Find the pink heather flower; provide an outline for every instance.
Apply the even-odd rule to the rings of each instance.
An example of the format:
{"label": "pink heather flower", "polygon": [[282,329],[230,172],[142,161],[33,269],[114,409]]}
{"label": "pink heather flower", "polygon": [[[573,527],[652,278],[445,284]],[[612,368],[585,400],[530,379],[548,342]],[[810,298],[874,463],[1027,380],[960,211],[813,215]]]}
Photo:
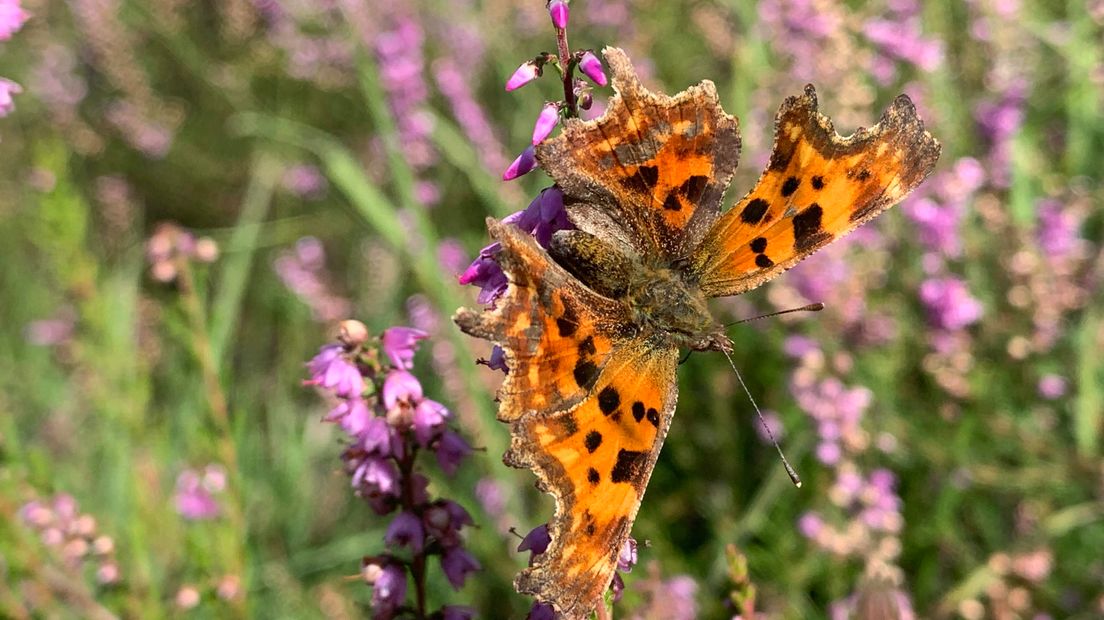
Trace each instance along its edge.
{"label": "pink heather flower", "polygon": [[382,393],[383,404],[387,410],[393,410],[400,400],[412,404],[419,401],[423,398],[422,387],[416,377],[408,372],[400,370],[394,370],[388,374],[384,382]]}
{"label": "pink heather flower", "polygon": [[320,352],[307,365],[312,378],[307,382],[333,391],[337,396],[345,398],[356,398],[364,391],[364,382],[359,370],[356,366],[346,359],[342,345],[334,344],[321,347]]}
{"label": "pink heather flower", "polygon": [[364,432],[373,417],[365,402],[361,398],[344,399],[328,413],[324,420],[338,423],[346,433],[352,436],[357,436]]}
{"label": "pink heather flower", "polygon": [[0,78],[0,118],[4,117],[11,113],[15,108],[14,102],[12,95],[21,93],[22,89],[19,84],[1,77]]}
{"label": "pink heather flower", "polygon": [[473,450],[459,434],[445,428],[436,447],[436,453],[439,466],[450,476],[455,474],[461,461]]}
{"label": "pink heather flower", "polygon": [[567,27],[569,16],[569,7],[566,0],[551,0],[548,5],[549,13],[554,27],[561,30]]}
{"label": "pink heather flower", "polygon": [[178,513],[187,520],[208,520],[213,519],[219,515],[221,510],[217,501],[209,490],[205,488],[198,473],[189,469],[184,471],[178,476],[174,501]]}
{"label": "pink heather flower", "polygon": [[502,179],[506,181],[512,180],[528,173],[536,167],[535,149],[531,144],[513,161],[503,174]]}
{"label": "pink heather flower", "polygon": [[588,51],[584,53],[579,62],[579,68],[591,81],[600,86],[605,86],[609,83],[603,70],[601,62],[593,52]]}
{"label": "pink heather flower", "polygon": [[395,517],[388,528],[385,537],[385,541],[388,545],[397,547],[408,546],[415,552],[420,552],[424,546],[425,534],[421,520],[411,512],[404,511]]}
{"label": "pink heather flower", "polygon": [[537,145],[549,136],[556,126],[559,119],[559,114],[560,104],[557,102],[549,102],[544,105],[536,121],[532,136],[532,144]]}
{"label": "pink heather flower", "polygon": [[21,29],[25,22],[30,18],[30,14],[25,11],[21,8],[19,0],[0,0],[0,41],[5,41]]}
{"label": "pink heather flower", "polygon": [[799,518],[797,525],[798,531],[804,536],[809,539],[815,539],[823,529],[825,525],[821,517],[815,513],[811,512],[807,512]]}
{"label": "pink heather flower", "polygon": [[502,223],[512,223],[520,229],[533,235],[541,247],[547,248],[554,233],[560,230],[569,230],[574,228],[569,219],[565,207],[563,193],[557,186],[544,189],[523,211],[516,212],[503,218]]}
{"label": "pink heather flower", "polygon": [[1067,390],[1067,383],[1064,377],[1054,374],[1046,374],[1038,380],[1037,388],[1039,395],[1048,400],[1055,400],[1065,395]]}
{"label": "pink heather flower", "polygon": [[504,89],[509,92],[517,89],[529,83],[542,74],[542,70],[535,61],[528,61],[520,66],[507,81]]}
{"label": "pink heather flower", "polygon": [[476,301],[481,304],[490,304],[497,300],[506,290],[508,282],[507,277],[494,257],[501,249],[500,243],[496,242],[482,249],[477,257],[458,278],[459,284],[479,286],[481,289]]}
{"label": "pink heather flower", "polygon": [[421,330],[407,327],[392,327],[385,330],[381,337],[382,348],[394,367],[408,370],[413,367],[412,361],[418,346],[418,342],[428,337],[427,333]]}
{"label": "pink heather flower", "polygon": [[454,547],[446,549],[440,560],[442,569],[449,583],[458,590],[462,587],[468,574],[481,569],[479,562],[461,547]]}
{"label": "pink heather flower", "polygon": [[961,329],[975,322],[981,318],[983,311],[981,303],[971,296],[965,282],[958,278],[946,277],[926,280],[920,286],[920,297],[927,309],[931,322],[942,329],[951,330]]}
{"label": "pink heather flower", "polygon": [[430,399],[425,399],[418,403],[413,413],[413,425],[415,437],[419,444],[427,448],[438,429],[442,426],[449,415],[449,411],[444,405]]}
{"label": "pink heather flower", "polygon": [[366,453],[384,457],[391,455],[392,435],[392,429],[387,423],[385,418],[378,416],[371,416],[367,421],[363,430],[359,435],[361,442],[361,447]]}

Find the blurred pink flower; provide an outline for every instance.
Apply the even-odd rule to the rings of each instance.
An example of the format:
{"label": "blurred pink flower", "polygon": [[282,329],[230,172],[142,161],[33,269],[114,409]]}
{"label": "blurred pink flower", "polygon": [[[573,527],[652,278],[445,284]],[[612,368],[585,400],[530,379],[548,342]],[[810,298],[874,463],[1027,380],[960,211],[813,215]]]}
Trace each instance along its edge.
{"label": "blurred pink flower", "polygon": [[222,490],[217,479],[211,479],[212,468],[208,466],[208,472],[201,476],[196,470],[186,469],[178,476],[174,501],[178,513],[187,520],[208,520],[216,518],[221,512],[221,507],[213,494]]}
{"label": "blurred pink flower", "polygon": [[30,18],[30,14],[25,11],[21,8],[19,0],[0,0],[0,41],[5,41],[11,38],[11,36],[21,29],[25,22]]}
{"label": "blurred pink flower", "polygon": [[14,101],[12,97],[13,95],[21,93],[22,89],[20,85],[4,78],[0,77],[0,117],[8,116],[15,108]]}

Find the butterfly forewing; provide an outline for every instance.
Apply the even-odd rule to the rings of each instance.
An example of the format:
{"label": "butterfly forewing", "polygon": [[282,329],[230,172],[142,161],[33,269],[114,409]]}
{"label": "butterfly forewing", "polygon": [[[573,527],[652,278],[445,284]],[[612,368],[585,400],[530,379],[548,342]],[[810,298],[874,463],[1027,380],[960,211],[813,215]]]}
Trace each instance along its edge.
{"label": "butterfly forewing", "polygon": [[803,96],[788,98],[777,115],[775,142],[769,165],[754,189],[718,220],[691,258],[691,269],[707,296],[723,296],[739,294],[756,287],[900,201],[932,171],[940,153],[940,144],[925,130],[907,96],[898,97],[876,125],[844,139],[836,133],[830,120],[818,112],[815,91],[808,85]]}

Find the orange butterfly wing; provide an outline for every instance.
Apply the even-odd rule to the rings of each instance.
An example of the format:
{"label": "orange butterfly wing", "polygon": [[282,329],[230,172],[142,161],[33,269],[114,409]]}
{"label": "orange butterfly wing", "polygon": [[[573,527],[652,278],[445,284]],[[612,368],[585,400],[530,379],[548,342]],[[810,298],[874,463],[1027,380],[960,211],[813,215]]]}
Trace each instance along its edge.
{"label": "orange butterfly wing", "polygon": [[615,342],[631,335],[630,316],[624,305],[592,292],[549,258],[531,237],[514,226],[488,218],[487,224],[492,236],[502,243],[503,251],[497,256],[511,284],[494,309],[486,311],[460,310],[454,319],[466,333],[496,342],[503,347],[509,371],[499,391],[500,406],[498,416],[501,421],[513,421],[528,413],[545,415],[576,406],[589,394],[607,360]]}
{"label": "orange butterfly wing", "polygon": [[645,259],[669,261],[684,256],[697,244],[719,214],[722,197],[737,166],[740,146],[738,122],[721,109],[713,82],[705,81],[671,97],[649,91],[642,86],[623,50],[608,47],[603,51],[613,76],[614,94],[603,117],[590,121],[568,119],[561,134],[538,145],[535,156],[568,197],[571,220],[581,229],[598,236],[617,238]]}
{"label": "orange butterfly wing", "polygon": [[614,575],[618,554],[630,532],[675,409],[677,397],[677,349],[669,346],[658,348],[644,341],[631,341],[613,352],[590,397],[575,409],[543,417],[527,417],[514,423],[512,445],[504,460],[513,466],[533,468],[543,488],[556,496],[556,515],[550,522],[551,545],[514,581],[519,591],[553,602],[564,618],[579,618],[597,608]]}
{"label": "orange butterfly wing", "polygon": [[842,236],[900,201],[932,171],[942,147],[924,128],[909,98],[899,96],[872,129],[861,129],[847,139],[837,135],[829,118],[819,113],[814,88],[808,85],[803,96],[788,98],[777,115],[775,143],[768,167],[753,190],[719,219],[690,258],[690,267],[707,296],[724,296],[742,293],[761,285],[835,239]]}
{"label": "orange butterfly wing", "polygon": [[630,530],[675,408],[677,348],[639,334],[626,305],[594,293],[557,265],[531,237],[515,227],[488,219],[489,232],[503,244],[498,258],[511,284],[494,309],[480,312],[462,308],[454,318],[465,333],[498,342],[504,349],[509,370],[500,392],[500,419],[511,423],[512,446],[503,459],[512,466],[533,469],[540,487],[554,496],[557,513],[549,524],[552,541],[545,553],[516,579],[518,590],[555,604],[560,613],[569,618],[585,615],[601,603],[601,596],[611,583],[618,553]]}

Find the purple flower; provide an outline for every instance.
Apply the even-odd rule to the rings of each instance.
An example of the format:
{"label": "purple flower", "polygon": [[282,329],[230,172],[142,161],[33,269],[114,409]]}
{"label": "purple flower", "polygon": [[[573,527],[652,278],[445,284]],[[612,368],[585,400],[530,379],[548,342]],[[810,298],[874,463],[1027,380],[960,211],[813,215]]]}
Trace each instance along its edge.
{"label": "purple flower", "polygon": [[8,116],[15,108],[14,102],[12,95],[21,93],[22,89],[20,85],[4,78],[0,77],[0,117]]}
{"label": "purple flower", "polygon": [[327,414],[325,421],[337,421],[344,431],[350,435],[356,437],[366,430],[374,417],[363,400],[358,397],[342,401]]}
{"label": "purple flower", "polygon": [[481,569],[479,562],[465,550],[460,547],[452,547],[445,550],[440,560],[442,569],[449,583],[457,590],[462,587],[468,574]]}
{"label": "purple flower", "polygon": [[529,61],[519,66],[505,84],[505,90],[509,92],[517,89],[527,84],[542,74],[540,66],[535,61]]}
{"label": "purple flower", "polygon": [[503,174],[502,178],[505,181],[513,180],[528,173],[536,167],[535,149],[531,144],[513,161]]}
{"label": "purple flower", "polygon": [[360,435],[361,441],[361,448],[367,453],[383,457],[390,456],[393,430],[387,423],[383,417],[375,416],[371,416]]}
{"label": "purple flower", "polygon": [[537,145],[549,136],[558,123],[560,106],[559,102],[549,102],[544,105],[535,123],[532,138],[532,145]]}
{"label": "purple flower", "polygon": [[1080,242],[1079,230],[1081,223],[1079,217],[1071,211],[1065,208],[1061,202],[1053,199],[1044,199],[1038,203],[1038,220],[1036,230],[1036,241],[1048,258],[1059,258],[1067,256],[1075,249]]}
{"label": "purple flower", "polygon": [[534,602],[525,620],[556,620],[556,613],[553,606],[551,604],[538,602]]}
{"label": "purple flower", "polygon": [[382,390],[382,399],[384,407],[389,411],[394,409],[400,401],[407,404],[413,404],[423,399],[423,392],[421,384],[414,375],[403,370],[392,370],[386,377]]}
{"label": "purple flower", "polygon": [[461,462],[472,450],[468,443],[458,434],[447,429],[442,432],[436,446],[436,453],[439,466],[449,475],[454,475]]}
{"label": "purple flower", "polygon": [[385,535],[385,541],[388,545],[400,547],[404,546],[409,547],[415,552],[420,552],[424,546],[425,534],[421,520],[411,512],[403,511],[393,519]]}
{"label": "purple flower", "polygon": [[464,606],[453,606],[446,606],[441,609],[441,620],[470,620],[474,618],[476,614],[474,609]]}
{"label": "purple flower", "polygon": [[454,546],[460,543],[457,534],[462,527],[475,524],[470,515],[462,506],[450,500],[439,500],[426,509],[423,515],[423,520],[427,533],[440,541],[446,546]]}
{"label": "purple flower", "polygon": [[980,302],[971,296],[965,282],[957,278],[946,277],[929,279],[923,282],[920,288],[920,297],[927,309],[931,322],[942,329],[951,330],[961,329],[977,321],[982,315],[983,309]]}
{"label": "purple flower", "polygon": [[395,562],[390,562],[374,573],[372,582],[373,590],[371,602],[373,608],[378,612],[386,612],[395,610],[403,604],[406,598],[407,580],[406,572],[403,566]]}
{"label": "purple flower", "polygon": [[1055,400],[1060,398],[1066,394],[1067,388],[1067,382],[1065,378],[1059,375],[1053,374],[1046,374],[1039,379],[1037,386],[1038,393],[1041,397],[1048,400]]}
{"label": "purple flower", "polygon": [[435,434],[443,425],[450,413],[441,403],[428,399],[424,399],[415,406],[413,417],[413,425],[415,437],[419,444],[427,448]]}
{"label": "purple flower", "polygon": [[569,16],[569,7],[566,0],[551,0],[548,5],[549,13],[554,27],[561,30],[567,27]]}
{"label": "purple flower", "polygon": [[333,391],[337,396],[345,398],[358,398],[364,390],[363,378],[358,368],[345,358],[343,345],[337,344],[323,346],[319,353],[308,364],[308,370],[313,377],[307,382]]}
{"label": "purple flower", "polygon": [[508,368],[506,365],[504,350],[500,346],[496,345],[492,349],[490,359],[478,359],[476,363],[485,365],[492,370],[500,370],[504,372],[508,372]]}
{"label": "purple flower", "polygon": [[5,41],[21,29],[25,22],[30,18],[30,14],[25,11],[21,8],[19,0],[0,0],[0,41]]}
{"label": "purple flower", "polygon": [[584,53],[579,62],[579,68],[591,81],[600,86],[606,86],[608,81],[603,69],[601,62],[593,52],[588,51]]}
{"label": "purple flower", "polygon": [[498,262],[493,258],[501,249],[500,243],[496,242],[480,250],[480,254],[458,278],[459,284],[479,286],[481,290],[477,298],[479,304],[490,304],[497,300],[506,290],[508,283],[508,279]]}
{"label": "purple flower", "polygon": [[551,540],[547,524],[542,524],[529,532],[523,539],[517,548],[518,553],[527,550],[531,552],[529,563],[532,564],[535,557],[545,552]]}
{"label": "purple flower", "polygon": [[554,233],[560,230],[569,230],[574,228],[568,217],[564,202],[563,192],[558,187],[554,186],[541,191],[524,210],[516,212],[502,219],[503,223],[512,223],[520,229],[533,235],[541,247],[547,248]]}
{"label": "purple flower", "polygon": [[613,602],[619,602],[623,595],[625,587],[624,580],[620,574],[615,572],[611,581],[609,588],[612,594],[612,598]]}
{"label": "purple flower", "polygon": [[418,342],[428,337],[427,333],[421,330],[407,327],[392,327],[385,330],[381,336],[381,342],[383,351],[388,357],[394,367],[408,370],[413,367],[413,358],[418,346]]}
{"label": "purple flower", "polygon": [[630,572],[637,563],[637,542],[632,537],[628,537],[622,546],[617,561],[617,570],[624,572]]}
{"label": "purple flower", "polygon": [[186,469],[178,476],[174,500],[177,511],[182,517],[188,520],[208,520],[216,518],[220,514],[221,509],[211,490],[205,487],[199,474],[191,469]]}
{"label": "purple flower", "polygon": [[362,484],[369,493],[398,496],[399,487],[399,472],[390,460],[377,457],[367,457],[360,465],[353,474],[352,484],[356,487]]}
{"label": "purple flower", "polygon": [[818,514],[811,512],[806,512],[798,519],[797,528],[800,533],[807,538],[811,539],[815,539],[822,530],[824,529],[825,525],[822,519]]}

